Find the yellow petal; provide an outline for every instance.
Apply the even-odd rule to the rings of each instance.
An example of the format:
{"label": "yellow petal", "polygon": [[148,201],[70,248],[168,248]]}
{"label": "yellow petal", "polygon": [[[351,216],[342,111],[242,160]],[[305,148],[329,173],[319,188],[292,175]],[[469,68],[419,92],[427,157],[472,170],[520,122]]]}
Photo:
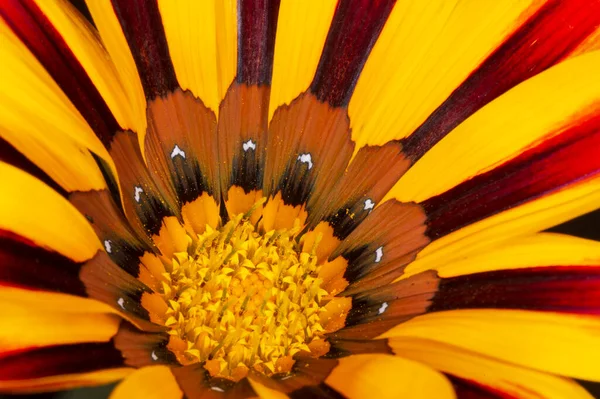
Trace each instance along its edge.
{"label": "yellow petal", "polygon": [[276,109],[281,105],[288,104],[300,94],[307,90],[313,79],[330,26],[337,3],[335,0],[306,0],[304,1],[285,1],[281,3],[279,11],[279,22],[277,28],[273,66],[273,74],[270,105],[269,106],[269,121]]}
{"label": "yellow petal", "polygon": [[498,2],[485,2],[477,0],[457,1],[442,0],[422,1],[400,0],[396,5],[367,61],[349,105],[349,112],[353,138],[357,143],[357,148],[367,145],[381,145],[390,140],[406,137],[420,125],[450,94],[524,19],[526,15],[530,15],[542,3],[529,0],[521,0]]}
{"label": "yellow petal", "polygon": [[91,259],[98,250],[102,249],[102,245],[88,221],[64,198],[39,180],[24,172],[10,165],[0,162],[0,175],[2,179],[3,190],[0,199],[0,229],[7,230],[31,240],[41,246],[58,252],[78,262]]}
{"label": "yellow petal", "polygon": [[184,396],[168,366],[149,366],[137,370],[120,383],[110,395],[110,399],[133,399],[137,398],[152,399],[178,399]]}
{"label": "yellow petal", "polygon": [[[512,239],[490,249],[435,266],[435,270],[439,272],[439,277],[451,277],[489,271],[533,267],[556,266],[595,266],[600,265],[600,242],[566,235],[550,233],[540,233],[534,235]],[[410,266],[412,270],[416,270],[418,266],[416,262]]]}
{"label": "yellow petal", "polygon": [[32,347],[66,344],[84,342],[107,342],[116,334],[121,320],[109,306],[95,300],[57,293],[44,292],[8,287],[0,287],[0,345],[0,352],[7,352]]}
{"label": "yellow petal", "polygon": [[559,224],[578,216],[597,209],[600,204],[600,176],[579,182],[557,192],[495,215],[460,229],[432,242],[418,254],[416,260],[407,266],[403,278],[425,270],[434,269],[441,263],[450,263],[471,255],[480,254],[502,244],[509,239],[513,241]]}
{"label": "yellow petal", "polygon": [[204,1],[188,0],[174,2],[170,0],[159,0],[158,3],[168,44],[171,58],[179,83],[184,90],[189,90],[218,116],[219,105],[236,74],[237,58],[237,3],[233,0],[208,0]]}
{"label": "yellow petal", "polygon": [[401,356],[429,366],[435,369],[485,386],[497,391],[504,393],[508,396],[526,399],[553,398],[582,398],[591,399],[592,397],[582,386],[570,379],[559,377],[510,364],[450,345],[425,339],[408,337],[393,338],[390,343],[395,353]]}
{"label": "yellow petal", "polygon": [[600,370],[597,366],[597,360],[600,356],[600,317],[528,311],[494,309],[490,310],[476,309],[474,310],[458,310],[432,313],[416,317],[395,327],[381,336],[392,340],[409,337],[426,339],[443,343],[474,352],[479,355],[546,372],[580,379],[596,381],[600,381]]}
{"label": "yellow petal", "polygon": [[600,108],[600,79],[594,79],[600,67],[600,51],[595,51],[565,61],[522,83],[481,109],[460,125],[437,144],[406,172],[395,186],[391,189],[386,198],[396,198],[404,202],[420,202],[449,189],[471,177],[492,169],[499,164],[514,157],[533,144],[560,132],[560,129],[597,112]]}
{"label": "yellow petal", "polygon": [[371,354],[351,356],[339,359],[339,364],[324,381],[330,386],[350,399],[375,398],[390,399],[420,397],[442,399],[455,397],[454,391],[449,381],[440,373],[424,365],[405,359],[388,355],[380,355]]}

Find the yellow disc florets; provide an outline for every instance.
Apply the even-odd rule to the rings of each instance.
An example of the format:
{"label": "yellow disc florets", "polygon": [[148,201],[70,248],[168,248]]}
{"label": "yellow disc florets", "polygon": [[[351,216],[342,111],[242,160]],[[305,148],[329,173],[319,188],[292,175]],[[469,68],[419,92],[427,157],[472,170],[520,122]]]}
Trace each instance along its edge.
{"label": "yellow disc florets", "polygon": [[328,294],[321,287],[314,247],[310,253],[300,251],[295,238],[300,228],[298,224],[293,228],[260,234],[244,215],[239,215],[217,230],[207,227],[187,252],[176,253],[167,277],[169,284],[164,285],[164,295],[169,307],[165,324],[170,328],[169,334],[187,346],[180,357],[183,363],[204,362],[211,374],[231,378],[244,375],[251,368],[269,375],[289,368],[291,357],[300,351],[310,352],[309,345],[324,334],[319,317],[323,313],[322,298]]}

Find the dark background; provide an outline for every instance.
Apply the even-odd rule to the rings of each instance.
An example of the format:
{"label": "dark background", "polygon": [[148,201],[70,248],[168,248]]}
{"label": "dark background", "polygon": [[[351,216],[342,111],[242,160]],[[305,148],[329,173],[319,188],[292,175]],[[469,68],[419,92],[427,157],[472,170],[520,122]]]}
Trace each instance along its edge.
{"label": "dark background", "polygon": [[[589,239],[600,240],[600,210],[598,210],[553,228],[548,231],[573,235]],[[7,395],[0,395],[0,399],[15,398],[23,398],[27,397],[37,399],[94,399],[107,398],[115,384],[110,384],[101,387],[77,389],[63,392],[51,393],[32,395],[19,395],[15,396]],[[600,399],[600,383],[593,383],[584,381],[580,381],[585,388],[596,397]],[[85,15],[90,18],[83,0],[69,0],[73,4]]]}

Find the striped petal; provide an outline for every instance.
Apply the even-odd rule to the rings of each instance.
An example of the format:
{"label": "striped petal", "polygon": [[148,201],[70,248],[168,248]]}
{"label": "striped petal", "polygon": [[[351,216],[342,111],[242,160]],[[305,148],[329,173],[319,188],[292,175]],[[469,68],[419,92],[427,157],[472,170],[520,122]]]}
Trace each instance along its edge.
{"label": "striped petal", "polygon": [[600,380],[600,371],[595,365],[600,352],[600,344],[597,332],[600,327],[600,321],[597,317],[528,311],[474,309],[437,312],[419,316],[392,329],[379,338],[388,338],[389,344],[393,347],[395,338],[420,338],[450,345],[499,360],[545,372],[576,378],[595,381]]}
{"label": "striped petal", "polygon": [[136,93],[129,86],[133,82],[123,82],[123,78],[130,78],[123,73],[120,65],[115,65],[99,39],[97,32],[69,2],[64,0],[38,1],[35,2],[40,11],[48,20],[53,27],[64,40],[65,44],[88,76],[121,128],[127,130],[139,131],[145,126],[145,109],[141,107],[143,103],[135,98]]}
{"label": "striped petal", "polygon": [[131,373],[134,369],[123,367],[119,352],[114,352],[114,350],[109,344],[88,343],[88,344],[63,345],[29,350],[0,358],[0,392],[13,393],[29,393],[53,391],[106,384],[122,379]]}
{"label": "striped petal", "polygon": [[[481,252],[476,252],[465,257],[455,259],[435,266],[434,270],[438,271],[440,277],[451,277],[489,271],[517,269],[531,267],[566,266],[596,266],[600,264],[600,242],[571,236],[552,233],[539,233],[533,235],[510,240]],[[424,268],[426,263],[418,260],[408,266],[409,273],[414,273]]]}

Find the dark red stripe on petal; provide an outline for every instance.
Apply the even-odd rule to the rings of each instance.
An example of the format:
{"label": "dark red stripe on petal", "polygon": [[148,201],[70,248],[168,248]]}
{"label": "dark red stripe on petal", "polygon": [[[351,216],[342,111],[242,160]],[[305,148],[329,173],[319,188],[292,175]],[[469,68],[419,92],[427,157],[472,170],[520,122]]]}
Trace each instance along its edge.
{"label": "dark red stripe on petal", "polygon": [[280,0],[238,0],[238,49],[237,82],[249,85],[270,85],[272,74],[275,38],[276,32]]}
{"label": "dark red stripe on petal", "polygon": [[452,384],[456,394],[457,399],[505,399],[514,398],[514,397],[502,392],[495,390],[490,387],[486,387],[474,381],[467,380],[448,375],[447,376]]}
{"label": "dark red stripe on petal", "polygon": [[404,141],[405,150],[408,156],[415,161],[419,159],[448,133],[476,111],[511,88],[557,63],[564,59],[600,25],[600,0],[577,0],[571,1],[553,0],[544,5],[517,30],[468,77],[433,113],[415,132]]}
{"label": "dark red stripe on petal", "polygon": [[59,33],[33,1],[15,1],[9,0],[1,2],[0,9],[0,15],[8,25],[39,61],[57,83],[105,145],[109,145],[113,136],[120,127],[104,100],[75,56]]}
{"label": "dark red stripe on petal", "polygon": [[442,279],[429,311],[434,311],[469,308],[502,308],[536,310],[576,313],[583,314],[600,314],[600,267],[568,266],[559,266],[495,271]]}
{"label": "dark red stripe on petal", "polygon": [[114,348],[112,342],[106,343],[87,343],[46,347],[23,351],[0,357],[0,381],[21,380],[47,377],[56,375],[75,374],[114,368],[124,367],[123,360],[120,352]]}
{"label": "dark red stripe on petal", "polygon": [[42,181],[63,196],[67,196],[67,191],[60,186],[41,169],[9,143],[0,136],[0,161],[10,164],[32,175]]}
{"label": "dark red stripe on petal", "polygon": [[567,128],[559,134],[494,169],[468,180],[448,191],[425,201],[422,204],[428,217],[428,227],[427,235],[433,239],[443,236],[462,227],[560,189],[570,184],[593,176],[600,172],[600,113]]}
{"label": "dark red stripe on petal", "polygon": [[43,249],[24,237],[18,236],[8,231],[0,230],[0,285],[5,285],[30,288],[85,296],[85,288],[79,279],[78,275],[81,265],[57,253]]}
{"label": "dark red stripe on petal", "polygon": [[334,107],[347,105],[355,87],[356,83],[371,50],[377,39],[395,4],[395,0],[339,0],[318,66],[315,76],[310,88],[320,101],[327,102]]}
{"label": "dark red stripe on petal", "polygon": [[146,97],[151,100],[174,90],[179,86],[171,59],[157,1],[153,0],[112,0],[113,7],[128,42],[139,73]]}

